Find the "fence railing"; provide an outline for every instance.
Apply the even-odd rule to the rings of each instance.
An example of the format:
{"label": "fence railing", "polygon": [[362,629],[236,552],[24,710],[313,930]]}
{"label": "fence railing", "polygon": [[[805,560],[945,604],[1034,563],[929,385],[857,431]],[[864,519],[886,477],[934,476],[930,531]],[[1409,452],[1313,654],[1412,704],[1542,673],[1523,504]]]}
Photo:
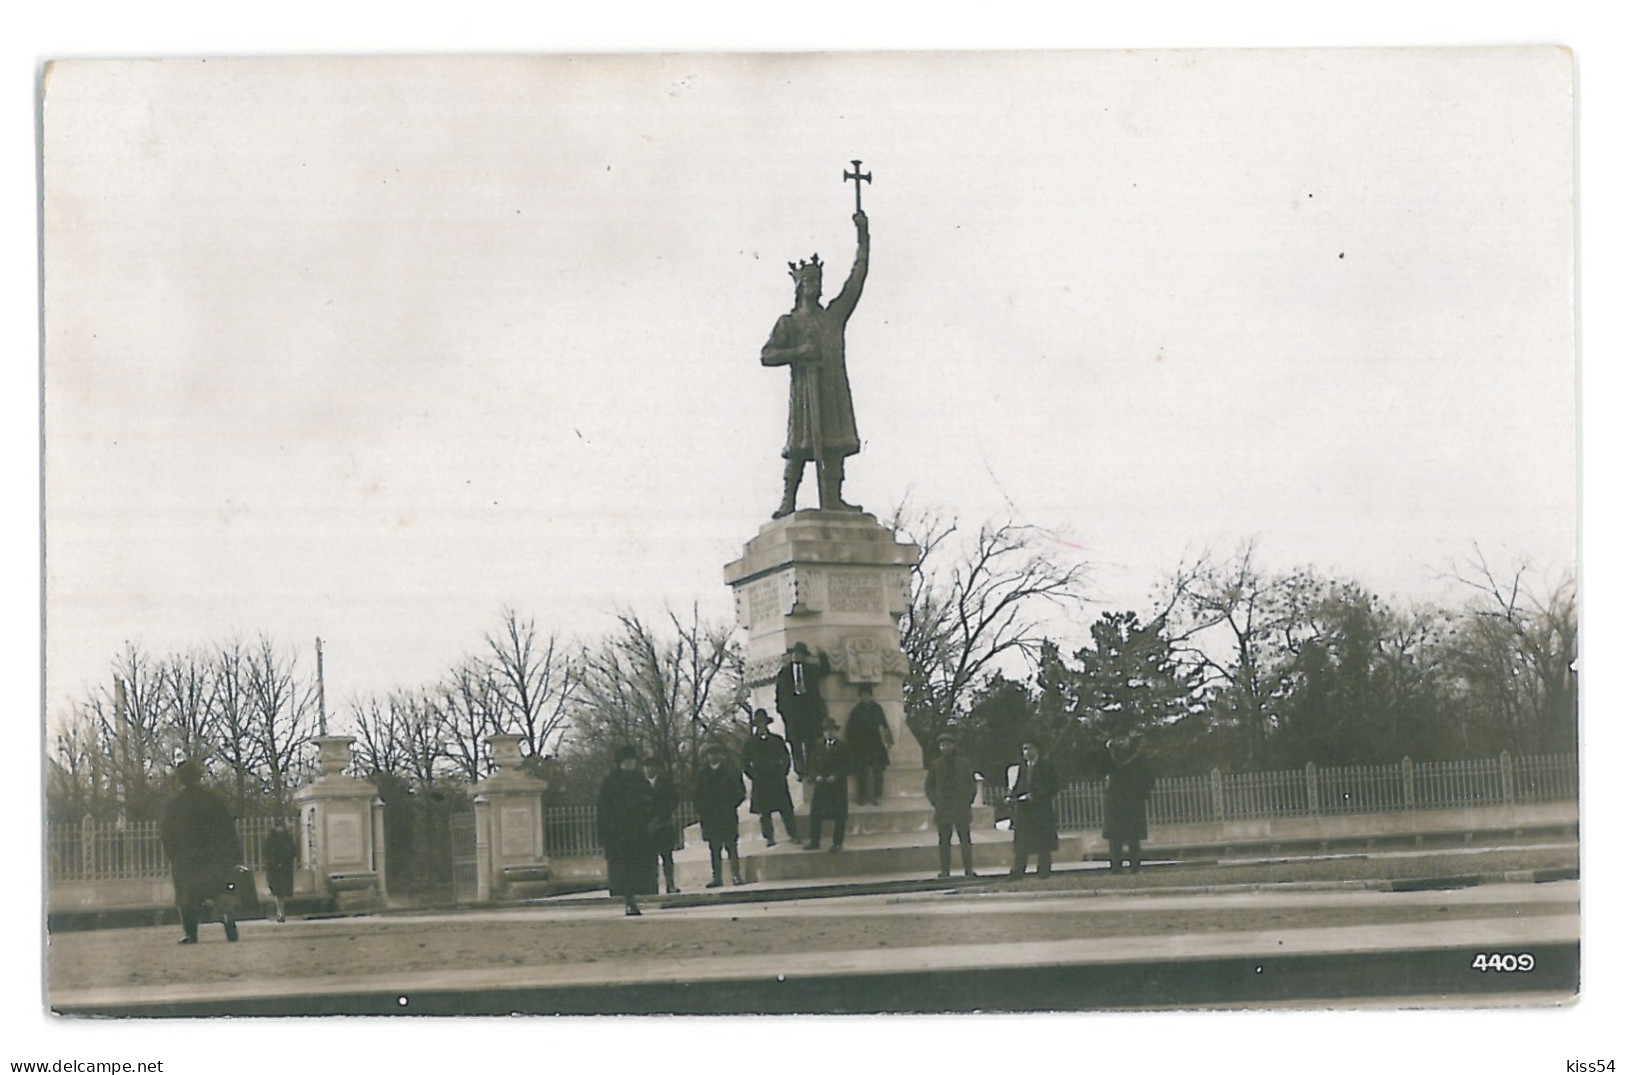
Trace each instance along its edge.
{"label": "fence railing", "polygon": [[[1157,779],[1147,807],[1152,826],[1236,820],[1361,814],[1574,800],[1578,794],[1577,758],[1574,754],[1518,757],[1505,753],[1497,758],[1417,763],[1407,760],[1387,765],[1320,768],[1310,764],[1299,770],[1225,774],[1215,769],[1207,775]],[[87,818],[81,824],[52,826],[48,833],[48,876],[54,882],[145,880],[167,877],[168,869],[156,822],[96,823]],[[548,805],[545,811],[545,844],[549,857],[601,856],[594,805]],[[1103,823],[1105,782],[1085,781],[1066,786],[1056,798],[1057,825],[1062,831],[1098,830]],[[262,841],[273,825],[271,818],[250,818],[237,821],[245,865],[260,868]],[[686,801],[678,808],[679,833],[698,818]],[[998,806],[1002,788],[989,783],[983,800]]]}
{"label": "fence railing", "polygon": [[[169,876],[169,863],[163,851],[159,821],[98,823],[86,818],[78,825],[52,825],[47,834],[48,877],[55,883],[160,879]],[[237,819],[236,826],[244,865],[257,869],[263,865],[263,840],[274,826],[274,819],[266,817]],[[289,817],[283,823],[292,831],[297,831],[298,818]]]}

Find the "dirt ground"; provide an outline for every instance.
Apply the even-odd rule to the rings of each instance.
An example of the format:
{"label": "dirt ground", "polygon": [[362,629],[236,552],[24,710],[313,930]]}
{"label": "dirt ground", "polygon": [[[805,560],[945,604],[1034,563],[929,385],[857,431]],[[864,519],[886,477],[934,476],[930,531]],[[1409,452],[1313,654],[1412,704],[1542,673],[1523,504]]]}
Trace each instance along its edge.
{"label": "dirt ground", "polygon": [[[694,914],[662,909],[656,900],[639,920],[622,918],[618,901],[585,902],[492,914],[399,915],[245,923],[240,944],[226,944],[219,926],[204,926],[199,946],[179,946],[174,926],[63,933],[50,937],[47,962],[51,990],[327,977],[747,954],[758,955],[953,944],[991,944],[1130,935],[1149,936],[1217,931],[1419,922],[1507,913],[1505,904],[1447,906],[1430,901],[1361,906],[1159,908],[1154,894],[1191,887],[1443,877],[1521,870],[1576,870],[1577,848],[1545,847],[1413,855],[1348,856],[1311,860],[1155,867],[1133,876],[1074,870],[1043,880],[999,881],[934,898],[930,914],[920,896],[849,902],[837,913],[796,912],[807,904],[743,902]],[[1010,902],[987,897],[1012,892],[1110,896],[1145,891],[1144,908],[1057,912],[1062,901],[1035,899],[1012,911]],[[1518,914],[1572,913],[1572,908],[1529,903]],[[953,914],[936,913],[947,900]]]}

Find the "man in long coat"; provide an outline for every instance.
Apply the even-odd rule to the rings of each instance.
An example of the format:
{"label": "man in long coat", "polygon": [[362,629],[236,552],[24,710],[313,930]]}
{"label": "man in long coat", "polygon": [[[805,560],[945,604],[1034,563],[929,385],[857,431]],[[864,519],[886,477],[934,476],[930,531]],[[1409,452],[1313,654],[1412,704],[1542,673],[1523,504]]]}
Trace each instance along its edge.
{"label": "man in long coat", "polygon": [[1011,878],[1019,880],[1025,877],[1027,862],[1030,856],[1036,855],[1038,876],[1045,879],[1051,873],[1052,854],[1058,847],[1058,832],[1053,800],[1060,787],[1050,764],[1041,757],[1041,749],[1037,741],[1027,740],[1022,745],[1023,760],[1018,766],[1010,789],[1015,835]]}
{"label": "man in long coat", "polygon": [[650,784],[639,771],[637,750],[630,746],[622,746],[615,753],[616,766],[602,782],[597,799],[597,826],[608,869],[609,894],[623,897],[627,916],[641,915],[636,896],[656,894],[657,889],[657,854],[652,834],[654,818]]}
{"label": "man in long coat", "polygon": [[677,820],[678,796],[673,780],[656,758],[651,756],[643,759],[641,765],[643,776],[650,786],[652,819],[651,824],[651,838],[664,875],[667,895],[681,892],[675,882],[674,852],[679,844]]}
{"label": "man in long coat", "polygon": [[1113,766],[1107,776],[1102,836],[1108,841],[1111,856],[1110,872],[1119,872],[1122,865],[1127,865],[1132,872],[1138,872],[1141,864],[1141,842],[1148,834],[1147,804],[1155,779],[1149,760],[1145,757],[1139,740],[1118,736],[1107,743]]}
{"label": "man in long coat", "polygon": [[731,878],[734,885],[743,884],[738,858],[738,809],[746,797],[743,779],[739,770],[728,764],[721,744],[712,742],[704,750],[704,762],[695,780],[693,803],[700,820],[702,837],[709,847],[712,877],[706,887],[713,888],[722,886],[722,858],[725,851],[731,867]]}
{"label": "man in long coat", "polygon": [[977,791],[977,781],[969,761],[958,753],[956,736],[945,732],[938,740],[939,752],[928,769],[925,786],[925,795],[934,808],[934,818],[938,834],[939,864],[939,878],[949,878],[951,862],[951,840],[954,833],[958,833],[965,877],[974,877],[971,834],[972,809]]}
{"label": "man in long coat", "polygon": [[860,698],[849,713],[845,731],[845,737],[856,779],[858,805],[879,803],[882,796],[884,772],[889,762],[889,749],[893,744],[893,738],[882,707],[873,698],[870,683],[858,684]]}
{"label": "man in long coat", "polygon": [[264,838],[261,852],[269,890],[275,903],[277,923],[285,923],[285,902],[293,893],[293,871],[297,853],[297,846],[283,818],[279,817],[275,820],[272,830]]}
{"label": "man in long coat", "polygon": [[791,750],[793,767],[798,777],[805,779],[808,747],[815,741],[828,714],[822,694],[822,685],[831,668],[827,654],[820,652],[815,663],[805,642],[797,642],[788,652],[775,681],[775,703],[783,722]]}
{"label": "man in long coat", "polygon": [[202,767],[190,758],[177,766],[176,777],[182,789],[166,806],[160,828],[161,842],[171,865],[172,880],[184,934],[180,944],[198,944],[199,914],[204,903],[219,905],[227,941],[237,942],[238,933],[232,901],[225,895],[237,885],[241,850],[231,813],[222,797],[202,787]]}
{"label": "man in long coat", "polygon": [[841,499],[845,457],[860,451],[846,364],[844,331],[862,292],[868,266],[869,238],[867,215],[859,211],[852,217],[857,230],[857,253],[851,272],[840,293],[826,306],[821,305],[822,265],[816,254],[809,260],[791,264],[790,273],[795,283],[795,305],[790,313],[779,317],[760,356],[763,366],[791,366],[790,405],[785,457],[784,494],[775,518],[793,513],[805,464],[811,459],[818,462],[819,506],[825,511],[860,511]]}
{"label": "man in long coat", "polygon": [[833,718],[824,722],[824,738],[814,744],[809,761],[809,770],[813,784],[810,826],[812,831],[807,850],[817,850],[820,845],[824,820],[833,822],[832,852],[840,850],[843,845],[848,816],[848,778],[850,771],[850,760],[847,745],[838,738],[839,725]]}
{"label": "man in long coat", "polygon": [[762,832],[768,846],[776,845],[772,814],[778,813],[792,843],[798,839],[796,820],[788,786],[788,776],[792,764],[789,749],[784,739],[771,731],[770,718],[765,710],[756,709],[751,719],[752,734],[741,749],[741,764],[744,775],[750,778],[750,812],[759,816]]}

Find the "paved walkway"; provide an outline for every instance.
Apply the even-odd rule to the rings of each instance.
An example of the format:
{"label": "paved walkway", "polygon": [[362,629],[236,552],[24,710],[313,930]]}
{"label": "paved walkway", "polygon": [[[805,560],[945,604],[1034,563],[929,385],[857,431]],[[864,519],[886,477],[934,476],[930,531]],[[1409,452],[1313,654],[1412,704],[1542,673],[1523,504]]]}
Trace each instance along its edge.
{"label": "paved walkway", "polygon": [[[1296,1006],[1314,998],[1430,997],[1444,1003],[1500,991],[1555,1004],[1573,995],[1580,930],[1577,881],[1388,893],[1367,888],[1209,892],[1124,892],[1107,895],[1059,891],[900,892],[652,908],[642,919],[622,920],[608,902],[562,901],[501,910],[244,923],[241,945],[203,944],[187,952],[208,959],[245,959],[258,941],[329,938],[384,946],[403,945],[419,933],[487,924],[491,930],[572,924],[643,933],[652,941],[706,921],[771,921],[789,930],[818,921],[896,916],[941,918],[968,942],[794,952],[676,955],[667,950],[619,958],[512,966],[498,960],[476,967],[382,970],[357,964],[355,973],[237,979],[52,990],[51,1006],[68,1013],[138,1014],[531,1011],[933,1011],[1248,1004]],[[1216,927],[1199,931],[976,944],[974,923],[1023,913],[1057,920],[1114,913],[1214,912]],[[172,928],[63,935],[52,946],[124,943],[169,945]],[[1471,970],[1472,953],[1534,952],[1540,964],[1533,975]],[[1271,928],[1270,913],[1310,912],[1340,924]],[[1420,915],[1419,921],[1360,922],[1385,915]],[[356,958],[353,945],[333,944],[335,958]]]}

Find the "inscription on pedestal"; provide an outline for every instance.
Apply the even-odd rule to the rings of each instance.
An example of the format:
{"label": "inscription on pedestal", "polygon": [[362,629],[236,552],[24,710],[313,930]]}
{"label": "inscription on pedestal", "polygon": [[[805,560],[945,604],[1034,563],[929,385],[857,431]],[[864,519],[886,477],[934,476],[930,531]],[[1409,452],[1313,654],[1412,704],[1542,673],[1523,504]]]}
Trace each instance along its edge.
{"label": "inscription on pedestal", "polygon": [[836,612],[884,612],[884,600],[880,577],[872,573],[860,572],[832,572],[827,575],[829,610]]}
{"label": "inscription on pedestal", "polygon": [[521,805],[503,807],[500,812],[500,853],[503,858],[510,858],[534,855],[534,842],[532,836],[531,813],[529,808]]}
{"label": "inscription on pedestal", "polygon": [[760,579],[749,585],[746,591],[749,621],[752,625],[764,624],[781,615],[780,582],[777,578]]}
{"label": "inscription on pedestal", "polygon": [[339,814],[329,814],[326,819],[326,836],[328,863],[358,862],[362,860],[360,826],[358,818],[353,815]]}

